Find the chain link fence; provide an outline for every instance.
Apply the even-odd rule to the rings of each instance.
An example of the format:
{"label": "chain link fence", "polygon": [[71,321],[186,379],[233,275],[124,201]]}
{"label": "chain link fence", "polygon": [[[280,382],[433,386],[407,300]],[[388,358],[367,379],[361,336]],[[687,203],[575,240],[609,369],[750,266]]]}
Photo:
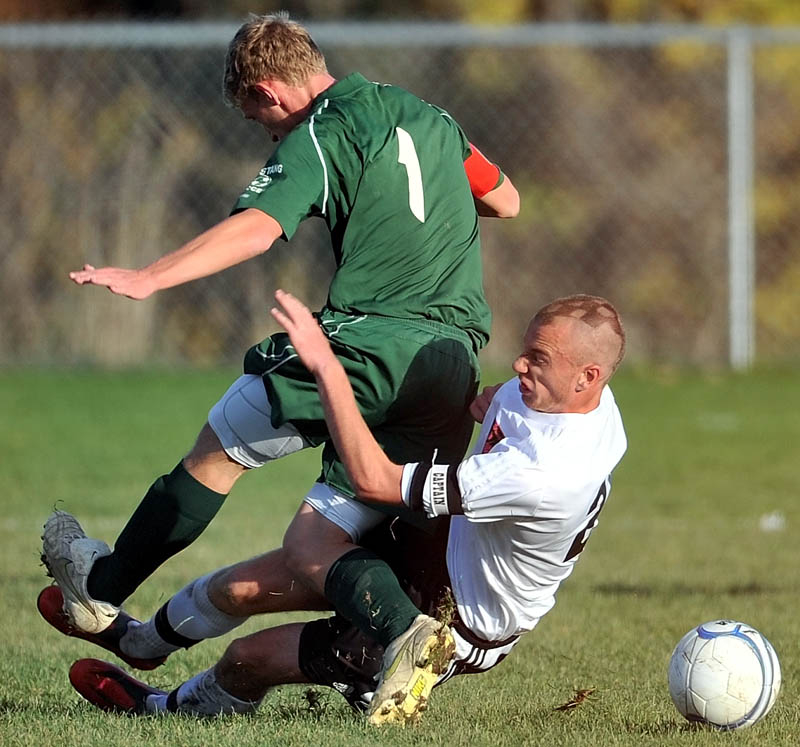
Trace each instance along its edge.
{"label": "chain link fence", "polygon": [[[530,312],[556,295],[583,291],[610,297],[622,311],[630,335],[629,362],[718,366],[732,362],[732,313],[745,308],[745,332],[755,343],[744,362],[772,363],[800,358],[800,75],[800,37],[746,29],[753,96],[744,99],[745,115],[752,117],[752,141],[745,130],[744,170],[752,167],[743,201],[732,200],[730,106],[739,84],[731,76],[724,29],[575,26],[480,30],[464,26],[310,25],[337,78],[357,69],[371,79],[399,85],[449,110],[473,140],[510,175],[523,197],[520,217],[512,221],[482,221],[485,285],[495,316],[492,341],[484,360],[502,362],[515,353]],[[247,346],[275,330],[267,312],[275,287],[286,287],[315,306],[323,304],[333,264],[322,222],[307,221],[289,245],[279,241],[268,254],[219,275],[163,292],[143,302],[126,301],[99,289],[73,287],[66,274],[84,264],[140,266],[173,249],[227,215],[238,194],[262,166],[272,148],[261,129],[224,106],[220,92],[225,45],[237,26],[228,24],[130,25],[0,26],[0,189],[0,363],[59,365],[215,364],[236,361]],[[732,219],[744,213],[744,281],[741,299],[731,295]]]}

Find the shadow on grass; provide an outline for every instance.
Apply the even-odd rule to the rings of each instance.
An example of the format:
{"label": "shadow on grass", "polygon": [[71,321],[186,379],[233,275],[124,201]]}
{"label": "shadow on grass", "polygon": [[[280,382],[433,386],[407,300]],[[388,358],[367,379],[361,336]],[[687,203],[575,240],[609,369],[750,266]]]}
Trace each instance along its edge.
{"label": "shadow on grass", "polygon": [[[258,712],[250,714],[226,715],[208,719],[187,714],[181,714],[176,717],[195,721],[199,724],[211,726],[227,721],[241,722],[249,720],[256,721],[266,717],[273,721],[300,722],[317,722],[324,719],[359,722],[359,714],[330,700],[325,693],[309,688],[299,696],[284,694],[274,701],[264,703]],[[25,718],[40,716],[50,720],[66,717],[72,718],[101,713],[101,711],[84,702],[61,702],[57,698],[45,699],[38,697],[28,701],[0,698],[0,721],[5,721],[16,716]],[[153,714],[145,716],[125,713],[113,713],[107,712],[102,714],[106,718],[113,719],[158,720],[164,717]]]}
{"label": "shadow on grass", "polygon": [[352,721],[357,724],[363,717],[348,707],[339,697],[325,691],[311,688],[307,688],[301,693],[296,692],[288,693],[277,690],[277,697],[269,698],[261,705],[260,712],[277,721],[308,722],[315,722],[324,719],[328,720],[334,718],[344,721]]}
{"label": "shadow on grass", "polygon": [[637,735],[654,737],[685,733],[704,732],[716,732],[720,731],[706,724],[685,721],[679,722],[662,720],[651,723],[637,723],[629,721],[623,722],[624,728],[628,733]]}
{"label": "shadow on grass", "polygon": [[779,587],[766,585],[754,582],[743,584],[733,584],[726,587],[680,584],[681,583],[662,586],[654,586],[618,583],[601,584],[594,587],[594,591],[600,594],[607,595],[675,598],[679,596],[699,596],[719,595],[740,596],[764,596],[791,593],[796,591],[796,587],[786,586]]}

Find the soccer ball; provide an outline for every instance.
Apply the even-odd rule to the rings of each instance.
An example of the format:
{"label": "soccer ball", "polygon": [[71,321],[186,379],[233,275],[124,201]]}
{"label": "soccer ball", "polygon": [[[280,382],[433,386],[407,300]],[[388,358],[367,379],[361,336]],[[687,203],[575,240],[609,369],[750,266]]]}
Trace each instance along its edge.
{"label": "soccer ball", "polygon": [[669,686],[670,694],[679,712],[689,721],[706,723],[723,730],[730,730],[750,726],[762,718],[772,707],[780,690],[781,676],[779,661],[771,644],[760,632],[742,622],[719,620],[705,623],[688,632],[678,643],[671,657],[669,667]]}

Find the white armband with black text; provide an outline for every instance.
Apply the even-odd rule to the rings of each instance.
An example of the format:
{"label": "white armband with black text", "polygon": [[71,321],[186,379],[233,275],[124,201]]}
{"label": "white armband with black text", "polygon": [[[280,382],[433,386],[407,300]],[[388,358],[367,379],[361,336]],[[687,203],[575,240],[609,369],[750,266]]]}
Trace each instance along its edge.
{"label": "white armband with black text", "polygon": [[432,464],[428,462],[404,465],[401,486],[403,501],[413,510],[423,510],[429,518],[445,515],[463,513],[462,498],[457,476],[458,465]]}

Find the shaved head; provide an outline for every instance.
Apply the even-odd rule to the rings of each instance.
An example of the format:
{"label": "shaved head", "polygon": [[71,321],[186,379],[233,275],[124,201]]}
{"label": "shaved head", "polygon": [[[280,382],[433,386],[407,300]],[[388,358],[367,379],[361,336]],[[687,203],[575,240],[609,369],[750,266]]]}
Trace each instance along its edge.
{"label": "shaved head", "polygon": [[570,327],[570,351],[578,366],[593,362],[600,364],[603,370],[603,380],[607,381],[614,372],[624,356],[625,348],[625,334],[618,312],[610,302],[601,297],[581,294],[555,299],[543,307],[537,312],[532,321],[541,326],[560,323],[563,319]]}

